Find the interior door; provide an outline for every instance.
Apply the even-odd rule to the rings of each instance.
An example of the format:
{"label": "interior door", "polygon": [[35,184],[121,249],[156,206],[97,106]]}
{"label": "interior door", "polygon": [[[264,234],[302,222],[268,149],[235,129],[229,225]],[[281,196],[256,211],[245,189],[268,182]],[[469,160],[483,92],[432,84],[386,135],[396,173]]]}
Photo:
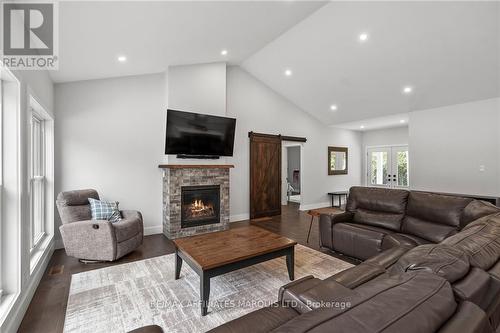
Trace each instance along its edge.
{"label": "interior door", "polygon": [[272,135],[255,133],[251,132],[249,135],[250,139],[250,218],[253,219],[261,217],[272,216],[281,214],[281,159],[282,149],[281,144],[282,140],[280,135]]}
{"label": "interior door", "polygon": [[409,185],[409,159],[408,146],[390,146],[388,147],[373,147],[368,149],[367,154],[367,185],[369,186],[395,188],[407,188]]}

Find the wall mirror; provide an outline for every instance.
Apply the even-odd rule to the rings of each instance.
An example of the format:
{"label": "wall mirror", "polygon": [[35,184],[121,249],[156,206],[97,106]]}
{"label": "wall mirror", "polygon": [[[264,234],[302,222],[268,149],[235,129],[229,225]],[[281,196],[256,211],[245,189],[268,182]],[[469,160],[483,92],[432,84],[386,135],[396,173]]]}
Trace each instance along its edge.
{"label": "wall mirror", "polygon": [[339,175],[348,173],[348,147],[328,147],[328,175]]}

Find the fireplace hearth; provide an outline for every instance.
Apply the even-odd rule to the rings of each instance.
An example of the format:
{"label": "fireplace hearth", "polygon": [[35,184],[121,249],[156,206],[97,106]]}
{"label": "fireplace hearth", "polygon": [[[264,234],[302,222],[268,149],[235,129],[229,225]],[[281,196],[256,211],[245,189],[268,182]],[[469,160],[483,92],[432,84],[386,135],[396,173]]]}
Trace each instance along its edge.
{"label": "fireplace hearth", "polygon": [[184,228],[216,223],[220,222],[220,185],[209,186],[183,186],[181,190],[181,228]]}

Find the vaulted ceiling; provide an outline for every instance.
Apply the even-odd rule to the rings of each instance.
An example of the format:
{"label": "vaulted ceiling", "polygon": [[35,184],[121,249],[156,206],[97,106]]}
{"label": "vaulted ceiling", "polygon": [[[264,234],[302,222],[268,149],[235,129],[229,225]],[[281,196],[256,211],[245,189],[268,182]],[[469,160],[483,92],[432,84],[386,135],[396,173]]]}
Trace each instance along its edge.
{"label": "vaulted ceiling", "polygon": [[[306,111],[328,124],[339,124],[378,117],[499,96],[500,53],[499,2],[354,2],[333,2],[321,8],[245,61],[243,67],[264,82]],[[407,85],[413,89],[411,93],[405,95],[402,91]],[[364,33],[369,37],[364,41],[360,41],[359,36]],[[292,76],[283,75],[286,69],[291,70]],[[335,112],[330,109],[331,104],[338,106]]]}
{"label": "vaulted ceiling", "polygon": [[[63,82],[162,72],[170,65],[176,65],[224,61],[241,66],[270,87],[327,125],[356,127],[357,121],[374,118],[399,120],[399,114],[406,114],[410,111],[500,96],[500,2],[381,2],[245,1],[198,2],[154,1],[61,1],[59,11],[60,70],[51,74],[55,82]],[[125,55],[128,59],[121,64],[116,58]],[[413,91],[408,94],[401,92],[407,85]],[[366,41],[359,40],[360,34],[366,34]],[[223,49],[228,51],[228,55],[220,55]],[[290,69],[291,75],[284,75]]]}
{"label": "vaulted ceiling", "polygon": [[[227,61],[234,63],[238,63],[260,49],[323,5],[324,2],[277,1],[273,2],[229,1],[60,1],[59,5],[59,71],[51,72],[55,82],[64,82],[161,72],[166,70],[169,65],[175,65]],[[127,57],[126,63],[119,63],[116,58],[122,55]],[[225,57],[220,54],[223,48],[229,52]]]}

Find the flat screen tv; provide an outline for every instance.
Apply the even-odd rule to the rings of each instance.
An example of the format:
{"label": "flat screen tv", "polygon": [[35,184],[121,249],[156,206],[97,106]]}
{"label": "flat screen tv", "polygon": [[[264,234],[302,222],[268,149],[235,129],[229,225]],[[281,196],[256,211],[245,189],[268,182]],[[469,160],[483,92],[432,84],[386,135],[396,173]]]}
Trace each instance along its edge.
{"label": "flat screen tv", "polygon": [[165,154],[176,154],[180,157],[191,158],[216,158],[220,156],[233,156],[233,151],[236,119],[224,117],[172,110],[168,109],[167,114],[166,139]]}

